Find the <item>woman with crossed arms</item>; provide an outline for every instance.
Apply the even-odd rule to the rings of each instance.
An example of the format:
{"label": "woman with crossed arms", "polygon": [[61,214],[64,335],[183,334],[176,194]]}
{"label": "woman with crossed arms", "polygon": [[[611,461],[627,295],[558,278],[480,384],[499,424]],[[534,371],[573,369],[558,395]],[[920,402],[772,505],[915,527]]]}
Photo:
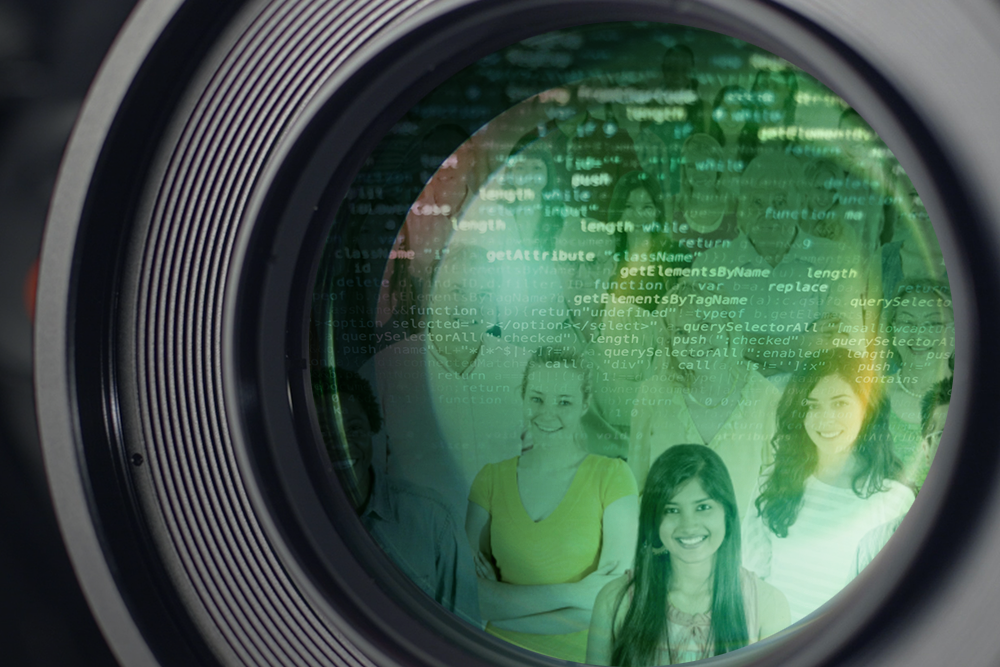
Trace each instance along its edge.
{"label": "woman with crossed arms", "polygon": [[522,388],[525,428],[522,451],[517,457],[483,467],[470,490],[466,529],[475,559],[479,585],[480,611],[490,633],[522,647],[557,658],[579,662],[585,661],[589,624],[595,598],[605,584],[621,575],[631,564],[637,534],[638,502],[635,480],[624,461],[587,453],[581,422],[591,399],[590,371],[579,356],[548,347],[534,354],[527,367]]}

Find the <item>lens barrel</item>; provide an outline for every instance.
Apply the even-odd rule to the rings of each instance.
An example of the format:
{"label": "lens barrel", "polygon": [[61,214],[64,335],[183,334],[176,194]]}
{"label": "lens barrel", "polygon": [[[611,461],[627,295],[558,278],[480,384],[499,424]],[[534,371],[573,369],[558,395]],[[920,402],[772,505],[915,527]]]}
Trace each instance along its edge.
{"label": "lens barrel", "polygon": [[76,126],[52,204],[41,265],[36,328],[36,386],[46,466],[67,548],[95,616],[121,664],[426,665],[552,664],[443,613],[368,537],[329,468],[313,400],[309,349],[311,296],[333,215],[368,156],[405,113],[443,82],[480,58],[533,35],[586,24],[615,21],[676,23],[721,32],[771,51],[815,76],[862,113],[905,166],[935,224],[954,294],[956,397],[935,470],[889,550],[817,619],[764,644],[719,658],[719,664],[854,665],[990,664],[997,641],[989,627],[999,611],[995,570],[1000,514],[994,489],[999,470],[990,417],[1000,356],[989,342],[1000,303],[999,191],[990,181],[1000,170],[993,111],[1000,106],[1000,55],[993,46],[1000,21],[985,4],[894,3],[876,8],[809,1],[769,2],[626,0],[437,1],[151,0],[138,6],[104,65]]}

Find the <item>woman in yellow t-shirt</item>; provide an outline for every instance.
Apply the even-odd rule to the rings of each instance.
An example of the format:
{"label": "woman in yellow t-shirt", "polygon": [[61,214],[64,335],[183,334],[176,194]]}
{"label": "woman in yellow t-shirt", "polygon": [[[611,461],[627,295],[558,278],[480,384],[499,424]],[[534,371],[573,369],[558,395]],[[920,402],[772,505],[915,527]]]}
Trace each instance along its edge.
{"label": "woman in yellow t-shirt", "polygon": [[582,360],[571,352],[546,348],[535,353],[527,366],[522,386],[525,432],[521,456],[483,467],[470,490],[466,529],[476,561],[481,613],[490,633],[525,648],[557,658],[581,662],[585,660],[588,629],[595,598],[603,586],[623,573],[631,564],[637,534],[638,506],[636,482],[625,461],[589,454],[584,448],[586,439],[580,424],[591,399],[590,373]]}

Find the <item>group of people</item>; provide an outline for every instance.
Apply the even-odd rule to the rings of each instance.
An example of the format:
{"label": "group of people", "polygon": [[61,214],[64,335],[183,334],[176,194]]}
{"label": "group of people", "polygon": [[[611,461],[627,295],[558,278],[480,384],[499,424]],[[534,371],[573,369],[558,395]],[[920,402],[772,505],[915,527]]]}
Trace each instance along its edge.
{"label": "group of people", "polygon": [[[485,620],[487,632],[539,653],[590,664],[619,665],[677,664],[728,652],[778,632],[822,606],[862,570],[884,546],[914,500],[913,489],[898,481],[902,470],[889,429],[889,400],[881,384],[863,381],[872,375],[846,350],[829,351],[790,378],[778,402],[772,460],[759,477],[751,507],[742,511],[729,465],[711,447],[691,442],[669,446],[642,470],[641,504],[635,463],[590,452],[583,420],[593,401],[592,368],[572,350],[542,348],[529,357],[520,386],[523,428],[518,455],[483,466],[469,488],[463,540],[449,505],[435,490],[388,478],[373,465],[371,438],[383,423],[371,386],[357,374],[340,370],[334,385],[347,446],[333,457],[366,528],[408,575],[432,597],[473,623]],[[938,384],[923,403],[924,459],[929,461],[940,438],[952,389],[950,378]]]}
{"label": "group of people", "polygon": [[662,122],[629,120],[625,102],[592,101],[593,85],[545,96],[548,120],[513,140],[502,166],[478,188],[450,172],[447,182],[463,189],[445,216],[449,239],[432,253],[416,245],[435,215],[427,206],[407,218],[382,285],[408,284],[406,304],[397,293],[379,297],[395,308],[378,323],[386,344],[355,372],[330,371],[315,385],[333,461],[365,526],[403,570],[440,603],[502,639],[546,655],[598,665],[673,665],[718,655],[765,638],[818,610],[873,560],[903,519],[929,472],[950,402],[954,339],[950,287],[929,217],[910,181],[859,116],[848,108],[839,114],[832,141],[809,141],[796,121],[797,75],[790,70],[762,70],[747,89],[729,85],[703,100],[691,75],[691,51],[675,46],[664,55],[662,84],[685,100],[682,113]]}

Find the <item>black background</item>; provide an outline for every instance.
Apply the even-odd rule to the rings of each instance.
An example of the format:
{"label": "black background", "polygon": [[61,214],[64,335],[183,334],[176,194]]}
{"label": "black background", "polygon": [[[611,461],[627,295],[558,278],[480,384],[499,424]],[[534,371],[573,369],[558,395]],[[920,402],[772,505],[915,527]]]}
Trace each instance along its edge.
{"label": "black background", "polygon": [[43,468],[35,420],[29,297],[32,267],[39,254],[48,202],[64,148],[87,88],[136,0],[0,0],[0,603],[0,664],[17,666],[54,665],[66,667],[116,664],[90,613],[75,578],[55,521]]}

